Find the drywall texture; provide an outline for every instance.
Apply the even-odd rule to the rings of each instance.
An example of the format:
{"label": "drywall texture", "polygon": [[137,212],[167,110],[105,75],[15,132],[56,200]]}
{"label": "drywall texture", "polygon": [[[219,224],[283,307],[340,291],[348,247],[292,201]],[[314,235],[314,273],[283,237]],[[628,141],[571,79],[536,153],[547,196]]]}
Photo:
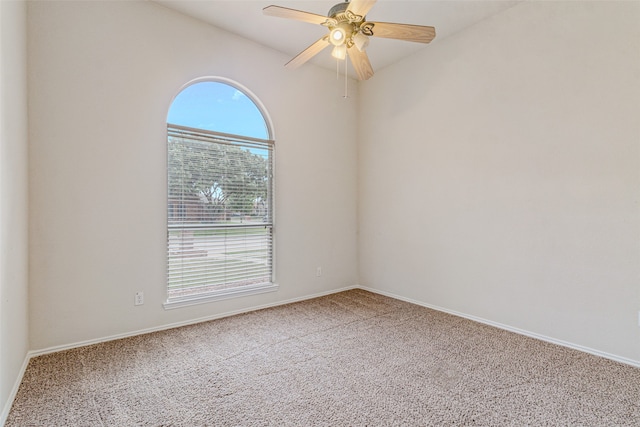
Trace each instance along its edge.
{"label": "drywall texture", "polygon": [[360,86],[359,203],[359,268],[361,284],[430,304],[640,362],[640,329],[637,322],[640,305],[640,155],[640,2],[524,2],[377,73],[374,79]]}
{"label": "drywall texture", "polygon": [[28,349],[28,223],[27,206],[28,202],[27,151],[27,80],[26,75],[27,61],[26,2],[0,2],[0,190],[0,412],[0,426],[8,412],[7,403],[18,380]]}
{"label": "drywall texture", "polygon": [[[29,2],[28,17],[29,45],[30,183],[30,314],[31,349],[37,350],[111,336],[291,299],[353,285],[357,283],[356,252],[356,165],[355,100],[342,98],[333,73],[310,66],[291,72],[282,67],[289,57],[149,2],[46,2]],[[228,78],[248,88],[263,103],[274,124],[276,147],[276,223],[275,227],[277,292],[164,311],[162,304],[166,299],[166,116],[173,98],[188,81],[207,75]],[[145,304],[134,308],[134,292],[144,290]],[[317,266],[322,266],[323,277],[315,277]]]}

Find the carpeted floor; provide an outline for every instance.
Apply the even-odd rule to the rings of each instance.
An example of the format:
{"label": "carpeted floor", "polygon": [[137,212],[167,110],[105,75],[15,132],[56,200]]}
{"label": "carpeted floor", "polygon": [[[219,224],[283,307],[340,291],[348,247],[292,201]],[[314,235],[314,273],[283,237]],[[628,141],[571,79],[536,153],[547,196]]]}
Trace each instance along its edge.
{"label": "carpeted floor", "polygon": [[311,300],[175,329],[37,357],[30,361],[6,426],[348,426],[505,425],[640,426],[640,369],[628,366],[368,292],[355,290]]}

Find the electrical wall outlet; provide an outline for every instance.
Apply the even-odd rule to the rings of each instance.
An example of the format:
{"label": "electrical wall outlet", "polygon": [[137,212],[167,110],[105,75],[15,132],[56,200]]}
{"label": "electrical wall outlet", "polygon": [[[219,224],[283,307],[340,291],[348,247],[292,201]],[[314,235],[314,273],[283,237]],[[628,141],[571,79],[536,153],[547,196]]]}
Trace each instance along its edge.
{"label": "electrical wall outlet", "polygon": [[321,267],[317,267],[316,274],[317,278],[318,277],[322,276],[322,269]]}
{"label": "electrical wall outlet", "polygon": [[144,295],[142,291],[139,291],[135,293],[134,305],[136,306],[143,305],[144,303]]}

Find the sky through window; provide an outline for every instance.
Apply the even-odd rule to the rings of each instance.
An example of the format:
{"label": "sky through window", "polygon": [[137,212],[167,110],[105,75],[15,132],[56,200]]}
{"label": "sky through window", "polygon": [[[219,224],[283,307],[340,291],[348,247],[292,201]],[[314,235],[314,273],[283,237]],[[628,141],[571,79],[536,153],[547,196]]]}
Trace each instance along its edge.
{"label": "sky through window", "polygon": [[208,81],[192,84],[179,93],[172,103],[168,116],[168,123],[178,125],[207,130],[264,139],[269,139],[266,123],[260,111],[252,100],[241,91],[225,83]]}

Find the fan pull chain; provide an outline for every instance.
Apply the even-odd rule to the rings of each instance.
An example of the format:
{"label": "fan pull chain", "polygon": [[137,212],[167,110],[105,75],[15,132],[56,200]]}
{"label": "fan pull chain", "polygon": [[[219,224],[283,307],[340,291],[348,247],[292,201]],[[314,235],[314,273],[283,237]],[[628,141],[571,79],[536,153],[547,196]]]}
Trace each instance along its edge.
{"label": "fan pull chain", "polygon": [[345,78],[345,90],[344,97],[345,99],[348,98],[348,61],[346,57],[344,61],[345,63],[345,72],[344,70]]}

